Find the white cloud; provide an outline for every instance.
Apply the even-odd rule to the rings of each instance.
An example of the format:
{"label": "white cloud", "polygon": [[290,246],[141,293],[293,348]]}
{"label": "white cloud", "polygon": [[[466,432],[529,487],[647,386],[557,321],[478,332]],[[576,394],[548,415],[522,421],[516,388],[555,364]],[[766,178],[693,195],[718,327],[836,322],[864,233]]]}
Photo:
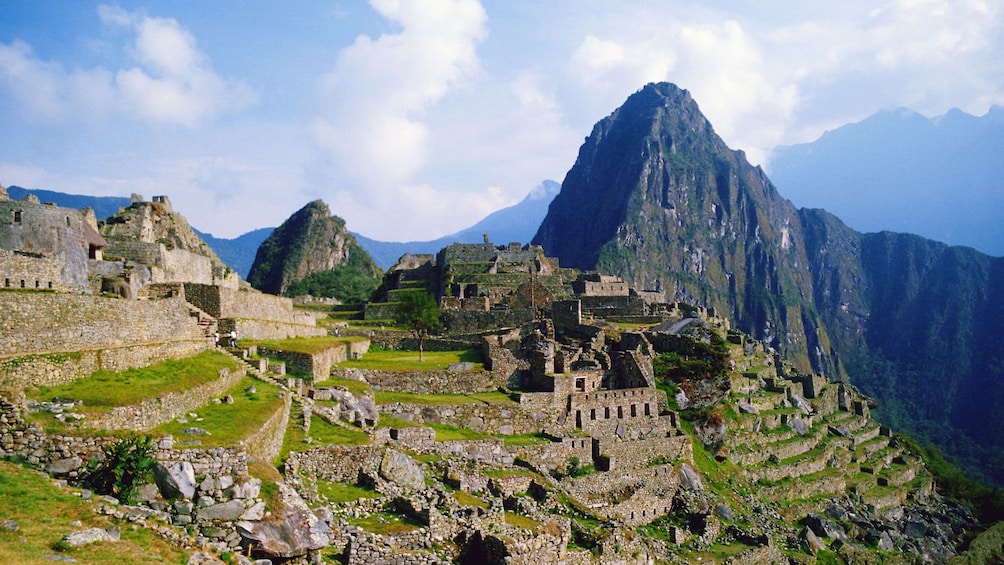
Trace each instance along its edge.
{"label": "white cloud", "polygon": [[109,117],[128,117],[151,123],[195,127],[228,112],[236,112],[254,103],[255,95],[246,84],[219,77],[212,69],[206,56],[197,49],[195,38],[174,20],[127,13],[120,9],[101,6],[99,13],[104,24],[124,27],[135,34],[135,40],[128,50],[138,66],[112,71],[101,67],[66,69],[60,63],[39,60],[29,44],[16,40],[8,45],[0,44],[0,83],[11,92],[23,111],[20,116],[27,121],[45,123],[73,122],[78,124],[93,123]]}
{"label": "white cloud", "polygon": [[[400,228],[400,220],[407,218],[409,226],[415,224],[419,209],[441,219],[436,202],[451,200],[444,193],[417,179],[427,163],[430,140],[430,128],[426,121],[428,111],[451,91],[480,71],[475,46],[486,34],[486,15],[479,2],[467,0],[401,2],[394,0],[374,0],[370,3],[382,16],[400,26],[400,31],[373,38],[362,35],[339,53],[334,69],[321,80],[319,114],[313,122],[313,134],[339,190],[352,192],[352,206],[369,209],[369,216],[383,214]],[[337,212],[350,203],[346,202],[334,208]]]}

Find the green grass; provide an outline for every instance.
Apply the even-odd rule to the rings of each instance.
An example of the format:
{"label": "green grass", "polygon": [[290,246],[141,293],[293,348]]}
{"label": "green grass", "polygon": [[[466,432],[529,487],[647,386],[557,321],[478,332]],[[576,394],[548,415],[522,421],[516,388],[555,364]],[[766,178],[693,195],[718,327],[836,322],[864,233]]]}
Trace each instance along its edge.
{"label": "green grass", "polygon": [[532,434],[518,434],[503,436],[504,444],[507,447],[518,447],[543,444],[549,443],[552,441],[538,433]]}
{"label": "green grass", "polygon": [[536,533],[541,524],[537,521],[527,517],[508,511],[506,511],[504,518],[507,524],[525,529],[530,531]]}
{"label": "green grass", "polygon": [[318,494],[322,495],[327,499],[329,503],[338,504],[355,501],[364,498],[379,498],[384,496],[374,490],[356,485],[318,479],[317,482]]}
{"label": "green grass", "polygon": [[444,424],[434,423],[428,423],[425,425],[436,430],[436,441],[475,440],[489,439],[495,436],[474,431],[468,428],[460,428]]}
{"label": "green grass", "polygon": [[410,421],[388,414],[380,413],[377,425],[378,428],[393,428],[397,429],[409,427],[420,427],[420,425]]}
{"label": "green grass", "polygon": [[[67,533],[91,527],[108,528],[115,525],[109,518],[96,514],[90,504],[74,494],[74,490],[67,487],[57,488],[48,477],[36,471],[28,470],[11,463],[0,461],[0,518],[14,520],[20,528],[15,532],[0,528],[0,562],[9,565],[39,565],[53,563],[47,556],[57,553],[51,548]],[[123,525],[121,529],[121,541],[99,543],[61,553],[81,563],[95,564],[134,565],[154,563],[185,564],[188,556],[183,550],[171,546],[144,528],[133,529]],[[72,521],[79,521],[80,525],[71,525]]]}
{"label": "green grass", "polygon": [[367,433],[360,429],[344,427],[331,424],[316,415],[311,417],[311,425],[309,434],[312,439],[311,446],[324,445],[364,445],[369,443],[369,437]]}
{"label": "green grass", "polygon": [[[280,389],[272,384],[245,377],[228,392],[234,399],[234,404],[210,403],[194,411],[199,418],[186,417],[187,423],[182,423],[177,420],[158,426],[150,431],[154,436],[168,434],[173,435],[176,443],[188,440],[201,440],[200,447],[234,446],[260,429],[265,422],[282,406],[284,401],[276,395]],[[181,429],[195,427],[208,431],[211,435],[193,435],[183,434]],[[253,393],[244,391],[253,384],[257,391]]]}
{"label": "green grass", "polygon": [[327,336],[317,336],[313,337],[299,337],[280,340],[242,340],[241,343],[245,345],[256,345],[261,348],[265,348],[280,351],[285,351],[308,354],[317,354],[333,348],[344,347],[349,342],[365,340],[367,338],[356,336],[345,336],[341,337]]}
{"label": "green grass", "polygon": [[461,504],[467,506],[473,507],[488,508],[488,504],[478,497],[465,491],[455,491],[450,494]]}
{"label": "green grass", "polygon": [[407,533],[421,527],[421,524],[416,524],[404,517],[387,512],[379,512],[360,518],[353,518],[348,520],[350,524],[354,525],[368,532],[383,535]]}
{"label": "green grass", "polygon": [[39,400],[50,400],[55,397],[64,397],[83,401],[83,405],[76,410],[92,417],[105,412],[114,407],[138,404],[148,398],[153,398],[169,393],[181,392],[217,379],[221,369],[236,370],[239,364],[231,358],[215,351],[205,351],[194,356],[177,360],[167,360],[147,367],[116,372],[100,370],[87,377],[68,384],[51,387],[39,387],[38,392],[32,396]]}
{"label": "green grass", "polygon": [[413,351],[387,350],[376,347],[371,347],[369,352],[363,355],[361,359],[349,360],[339,363],[338,368],[354,368],[387,371],[417,371],[446,370],[451,363],[468,362],[473,363],[473,370],[485,370],[479,350],[473,349],[458,351],[424,351],[423,360],[419,361],[419,351]]}

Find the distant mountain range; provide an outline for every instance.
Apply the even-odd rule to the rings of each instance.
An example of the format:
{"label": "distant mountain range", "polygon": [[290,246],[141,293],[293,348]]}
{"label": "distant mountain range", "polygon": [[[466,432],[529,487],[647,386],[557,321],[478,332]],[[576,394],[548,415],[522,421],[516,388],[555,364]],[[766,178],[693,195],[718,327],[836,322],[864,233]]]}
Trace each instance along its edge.
{"label": "distant mountain range", "polygon": [[887,230],[912,233],[949,244],[970,246],[995,256],[1004,256],[1004,160],[1004,108],[995,105],[985,116],[975,117],[956,109],[936,118],[928,118],[907,109],[879,112],[862,121],[832,130],[810,143],[776,148],[769,159],[768,172],[775,185],[798,206],[824,209],[838,216],[850,226],[864,232]]}
{"label": "distant mountain range", "polygon": [[[547,207],[560,190],[560,185],[552,180],[545,180],[531,191],[523,200],[512,206],[498,210],[467,229],[430,241],[396,242],[384,242],[368,238],[356,232],[350,232],[379,267],[385,270],[393,266],[404,253],[424,253],[435,254],[441,249],[453,243],[477,243],[482,241],[485,235],[498,244],[513,242],[525,243],[529,241],[547,212]],[[220,238],[193,228],[228,266],[247,279],[259,247],[273,233],[274,227],[266,227],[254,230],[232,239]],[[120,207],[129,207],[131,198],[75,195],[39,189],[26,189],[12,185],[6,189],[12,199],[22,199],[29,193],[35,194],[41,201],[78,209],[88,207],[94,209],[98,219],[102,220],[117,213]]]}
{"label": "distant mountain range", "polygon": [[453,243],[481,243],[487,235],[492,242],[501,245],[511,242],[528,243],[545,216],[549,205],[560,190],[561,186],[553,180],[545,180],[531,191],[521,202],[494,212],[469,228],[457,232],[431,241],[411,242],[382,242],[371,239],[354,232],[352,233],[360,244],[372,257],[378,266],[386,270],[395,264],[405,252],[416,254],[423,253],[434,254],[443,248]]}

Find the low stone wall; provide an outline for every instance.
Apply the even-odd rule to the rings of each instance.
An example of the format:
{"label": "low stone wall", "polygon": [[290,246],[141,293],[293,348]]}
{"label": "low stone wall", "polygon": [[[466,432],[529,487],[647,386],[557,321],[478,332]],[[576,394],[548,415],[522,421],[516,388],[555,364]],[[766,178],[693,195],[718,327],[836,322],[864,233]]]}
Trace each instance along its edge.
{"label": "low stone wall", "polygon": [[[333,369],[338,363],[361,356],[368,349],[370,344],[369,340],[356,340],[346,341],[318,353],[312,354],[278,350],[258,346],[258,352],[262,355],[271,358],[280,359],[286,363],[286,372],[296,375],[309,377],[315,381],[321,381],[331,376],[343,377],[358,380],[356,376],[345,376],[351,373],[355,375],[360,374],[359,370],[352,369],[347,372],[340,372]],[[370,375],[370,371],[366,371],[362,374]]]}
{"label": "low stone wall", "polygon": [[314,448],[302,453],[298,452],[289,453],[285,465],[285,472],[287,477],[296,476],[302,474],[312,475],[320,479],[354,484],[358,481],[360,469],[368,467],[378,468],[385,448],[381,446],[339,446],[331,445]]}
{"label": "low stone wall", "polygon": [[442,370],[438,371],[407,371],[399,372],[350,369],[335,369],[331,375],[341,378],[355,378],[360,374],[375,390],[414,393],[453,394],[468,394],[496,390],[499,385],[493,373],[481,370],[461,371]]}
{"label": "low stone wall", "polygon": [[610,470],[625,468],[629,469],[643,467],[654,461],[661,459],[671,461],[687,462],[693,464],[693,449],[690,435],[677,436],[627,441],[612,441],[604,440],[599,443],[599,451],[601,455],[609,459],[609,466]]}
{"label": "low stone wall", "polygon": [[537,433],[553,422],[544,412],[525,412],[517,406],[509,407],[483,404],[475,405],[422,405],[394,403],[377,406],[380,412],[404,419],[417,424],[440,423],[458,427],[469,428],[479,432],[503,435]]}
{"label": "low stone wall", "polygon": [[232,330],[237,330],[238,339],[285,339],[295,337],[310,337],[328,335],[326,330],[313,325],[292,323],[272,320],[254,319],[220,318],[218,324],[221,336]]}
{"label": "low stone wall", "polygon": [[7,289],[49,290],[62,291],[81,291],[84,287],[75,288],[63,283],[60,273],[60,263],[58,258],[53,255],[43,254],[28,254],[0,249],[0,288]]}
{"label": "low stone wall", "polygon": [[148,366],[169,359],[189,357],[211,347],[206,339],[199,339],[86,350],[26,355],[0,359],[0,385],[21,388],[29,386],[51,386],[69,383],[88,376],[98,370],[122,371],[128,369]]}
{"label": "low stone wall", "polygon": [[250,457],[258,461],[270,463],[277,457],[281,449],[285,432],[289,419],[292,395],[284,393],[282,406],[276,410],[272,417],[268,419],[262,427],[249,437],[242,441],[241,445],[246,451]]}
{"label": "low stone wall", "polygon": [[205,404],[209,399],[221,397],[244,377],[246,371],[242,368],[235,371],[221,369],[219,378],[181,392],[166,393],[155,398],[149,398],[136,405],[115,407],[105,415],[87,423],[88,427],[112,430],[124,430],[141,431],[150,429],[175,419]]}

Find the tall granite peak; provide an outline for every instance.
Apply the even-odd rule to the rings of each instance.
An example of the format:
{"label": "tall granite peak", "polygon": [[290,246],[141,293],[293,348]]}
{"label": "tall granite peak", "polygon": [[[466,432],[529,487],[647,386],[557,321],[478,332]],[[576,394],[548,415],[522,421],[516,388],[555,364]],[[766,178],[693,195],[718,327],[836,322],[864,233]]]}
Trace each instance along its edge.
{"label": "tall granite peak", "polygon": [[327,204],[319,199],[309,203],[292,215],[266,238],[259,248],[248,276],[248,282],[255,288],[264,292],[280,295],[286,291],[291,283],[301,280],[312,274],[349,265],[355,266],[375,277],[381,276],[382,272],[347,230],[344,219],[332,214]]}
{"label": "tall granite peak", "polygon": [[667,300],[683,300],[712,307],[746,333],[767,342],[795,362],[796,371],[822,373],[833,379],[848,379],[876,398],[887,423],[937,444],[949,458],[984,479],[1004,485],[1004,341],[1004,258],[993,258],[969,248],[951,246],[903,233],[860,234],[824,210],[798,209],[780,195],[763,171],[721,141],[688,92],[666,83],[646,85],[592,129],[533,240],[564,266],[599,270],[619,276],[636,288],[665,292]]}
{"label": "tall granite peak", "polygon": [[800,230],[797,210],[779,195],[761,169],[748,163],[743,152],[730,150],[713,129],[688,91],[667,83],[645,85],[612,114],[598,123],[582,146],[532,243],[542,245],[548,255],[558,257],[563,266],[585,269],[598,269],[621,276],[635,288],[665,291],[667,298],[694,301],[714,308],[736,320],[742,329],[797,358],[804,369],[836,371],[824,333],[814,313],[804,311],[802,296],[811,293],[811,281],[807,275],[804,248],[795,234]]}

